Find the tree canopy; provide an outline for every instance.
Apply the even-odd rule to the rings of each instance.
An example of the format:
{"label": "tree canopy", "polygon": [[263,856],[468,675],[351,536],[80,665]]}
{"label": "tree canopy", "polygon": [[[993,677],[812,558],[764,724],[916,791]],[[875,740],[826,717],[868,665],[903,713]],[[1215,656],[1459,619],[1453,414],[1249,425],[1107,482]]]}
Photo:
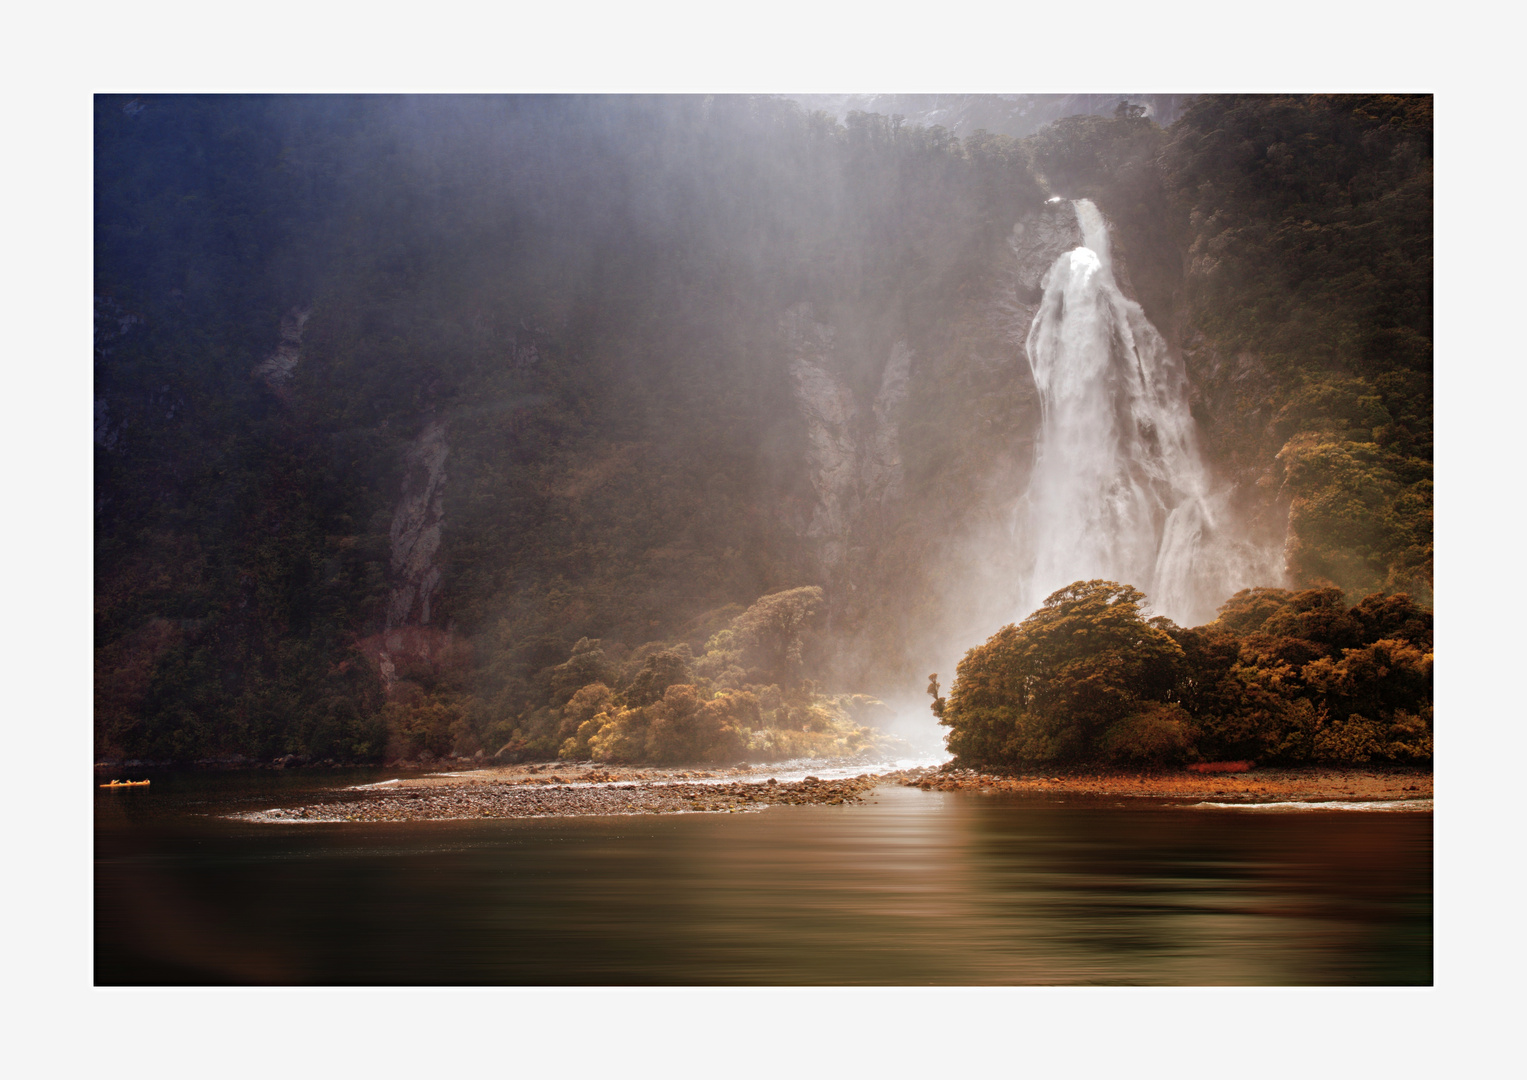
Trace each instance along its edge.
{"label": "tree canopy", "polygon": [[1004,627],[962,659],[947,701],[938,698],[936,679],[929,681],[940,723],[952,728],[947,745],[963,766],[1019,768],[1047,763],[1152,764],[1232,758],[1287,763],[1417,762],[1431,759],[1431,614],[1405,595],[1372,595],[1348,609],[1338,589],[1247,589],[1228,600],[1214,622],[1191,630],[1142,614],[1143,594],[1130,586],[1097,580],[1077,582],[1053,594],[1021,624]]}
{"label": "tree canopy", "polygon": [[940,721],[952,729],[948,746],[959,761],[983,764],[1087,760],[1103,755],[1128,756],[1120,740],[1126,731],[1144,727],[1159,734],[1185,720],[1155,706],[1167,702],[1183,652],[1170,635],[1141,615],[1142,593],[1133,587],[1103,580],[1078,581],[1048,596],[1043,606],[1020,624],[1004,627],[983,645],[969,651],[960,664]]}
{"label": "tree canopy", "polygon": [[[1431,597],[1431,122],[1429,97],[1205,95],[1167,130],[1134,113],[1067,119],[1026,140],[917,127],[888,116],[807,114],[791,102],[757,96],[98,96],[95,103],[95,746],[101,757],[191,760],[232,755],[353,759],[515,747],[555,755],[602,685],[627,708],[689,713],[679,686],[757,695],[763,730],[824,735],[805,684],[903,690],[971,589],[950,553],[990,515],[991,493],[1022,476],[1039,408],[1006,326],[1012,230],[1055,193],[1096,199],[1149,317],[1180,340],[1206,449],[1275,542],[1287,535],[1292,583]],[[1295,629],[1164,631],[1207,668],[1162,699],[1134,658],[1082,657],[1034,704],[1033,745],[1051,754],[1122,752],[1120,739],[1064,717],[1180,706],[1221,746],[1263,747],[1276,702],[1326,703],[1365,718],[1392,705],[1340,689],[1369,669],[1343,652],[1400,640],[1429,655],[1410,614],[1386,600],[1364,614],[1319,597],[1275,602]],[[874,452],[902,470],[903,495],[882,502],[880,536],[850,538],[858,578],[824,568],[808,525],[816,496],[780,314],[806,303],[835,335],[835,376],[868,417],[895,341],[912,357],[895,434]],[[395,581],[390,530],[418,440],[436,428],[448,442],[431,613],[395,671],[378,663]],[[1402,649],[1374,654],[1375,670],[1421,663]]]}

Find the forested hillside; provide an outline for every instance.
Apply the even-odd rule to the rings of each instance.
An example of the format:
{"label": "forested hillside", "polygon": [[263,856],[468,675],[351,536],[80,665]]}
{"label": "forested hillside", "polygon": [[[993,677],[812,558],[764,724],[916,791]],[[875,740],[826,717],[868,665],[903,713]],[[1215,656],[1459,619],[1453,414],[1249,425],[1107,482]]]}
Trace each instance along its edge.
{"label": "forested hillside", "polygon": [[1289,570],[1295,583],[1327,580],[1356,595],[1401,589],[1431,602],[1432,271],[1432,117],[1430,96],[1198,97],[1165,132],[1127,108],[1117,118],[1077,117],[1054,124],[1033,139],[1036,166],[1057,189],[1093,194],[1118,227],[1146,313],[1180,345],[1195,389],[1194,410],[1212,454],[1242,485],[1252,512],[1278,534],[1287,529]]}
{"label": "forested hillside", "polygon": [[1028,140],[950,133],[856,112],[843,123],[770,98],[101,97],[96,102],[96,743],[99,756],[187,760],[226,756],[361,759],[466,753],[668,758],[862,750],[887,710],[871,699],[918,692],[931,656],[964,649],[1025,612],[1003,610],[1004,534],[1029,467],[1038,410],[1021,343],[1033,309],[1049,195],[1092,196],[1114,224],[1136,296],[1186,362],[1208,454],[1262,532],[1288,544],[1289,586],[1335,585],[1350,597],[1403,589],[1430,605],[1430,98],[1197,98],[1169,129],[1130,113],[1057,122]]}

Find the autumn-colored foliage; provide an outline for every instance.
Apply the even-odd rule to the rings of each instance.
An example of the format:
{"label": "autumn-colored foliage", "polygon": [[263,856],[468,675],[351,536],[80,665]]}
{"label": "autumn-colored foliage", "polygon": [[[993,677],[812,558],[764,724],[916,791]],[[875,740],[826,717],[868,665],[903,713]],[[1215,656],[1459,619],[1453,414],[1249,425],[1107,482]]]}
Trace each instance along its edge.
{"label": "autumn-colored foliage", "polygon": [[747,608],[724,610],[718,620],[701,619],[695,629],[713,627],[698,657],[689,641],[659,641],[607,653],[603,641],[580,638],[565,661],[547,667],[536,698],[521,702],[517,713],[486,724],[490,734],[501,740],[501,758],[553,757],[619,762],[722,763],[742,759],[851,755],[873,747],[881,737],[872,725],[885,706],[864,695],[824,695],[802,676],[803,652],[822,605],[822,589],[812,585],[768,593]]}
{"label": "autumn-colored foliage", "polygon": [[1188,629],[1140,614],[1143,595],[1129,586],[1090,580],[1059,590],[1022,624],[1005,627],[962,659],[947,701],[934,701],[941,723],[951,728],[949,747],[963,765],[1017,767],[1048,762],[1144,765],[1190,762],[1200,771],[1229,771],[1248,762],[1322,763],[1423,762],[1431,760],[1431,614],[1405,595],[1370,596],[1348,609],[1338,589],[1247,589],[1230,598],[1210,625]]}
{"label": "autumn-colored foliage", "polygon": [[1126,760],[1160,760],[1183,754],[1187,745],[1180,711],[1164,709],[1183,653],[1168,633],[1144,620],[1139,607],[1145,596],[1131,586],[1096,580],[1076,583],[1049,596],[1043,607],[1019,625],[1004,627],[983,646],[970,650],[960,664],[939,722],[950,727],[949,748],[962,763],[996,764],[1091,760],[1102,757]]}
{"label": "autumn-colored foliage", "polygon": [[[733,691],[759,700],[748,753],[789,754],[850,745],[862,722],[807,680],[885,687],[906,679],[962,590],[941,541],[983,516],[999,469],[1021,477],[1038,408],[998,310],[1012,227],[1054,192],[1096,199],[1149,316],[1182,347],[1206,451],[1288,549],[1292,581],[1431,598],[1431,111],[1427,95],[1204,95],[1168,130],[1136,114],[1071,119],[1023,142],[979,131],[964,137],[857,112],[841,123],[772,97],[99,96],[94,104],[96,748],[102,755],[184,760],[227,754],[373,760],[389,752],[553,755],[594,717],[628,715],[601,746],[665,754],[690,720],[656,720],[672,686],[692,686],[702,707]],[[1196,753],[1262,760],[1408,759],[1429,753],[1430,704],[1402,704],[1377,671],[1424,682],[1430,643],[1391,594],[1349,608],[1317,595],[1257,597],[1287,616],[1274,626],[1163,629],[1184,655],[1170,692],[1155,689],[1156,666],[1110,650],[1078,659],[1021,726],[1022,752],[1173,758],[1191,725]],[[886,502],[883,538],[855,537],[868,577],[825,573],[806,530],[813,495],[780,312],[808,300],[837,329],[851,393],[873,395],[867,364],[904,336],[915,356],[894,451],[905,469],[906,499]],[[397,554],[390,531],[415,437],[437,423],[450,438],[435,600],[426,626],[399,627],[388,615]],[[270,355],[295,304],[311,314],[289,385],[251,375]],[[383,670],[380,641],[401,632],[414,641]],[[791,586],[833,584],[815,600]],[[734,627],[757,597],[776,599]],[[601,684],[609,702],[574,697]]]}

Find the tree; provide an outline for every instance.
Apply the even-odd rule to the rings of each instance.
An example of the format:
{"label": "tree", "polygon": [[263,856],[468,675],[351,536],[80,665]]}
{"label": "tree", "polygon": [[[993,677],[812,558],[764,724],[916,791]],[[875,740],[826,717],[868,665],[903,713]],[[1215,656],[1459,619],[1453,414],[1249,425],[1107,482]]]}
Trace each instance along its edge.
{"label": "tree", "polygon": [[1297,591],[1261,588],[1240,591],[1220,608],[1218,619],[1204,627],[1171,632],[1185,654],[1175,695],[1199,728],[1198,750],[1203,756],[1287,762],[1361,763],[1375,757],[1408,763],[1431,757],[1432,614],[1407,595],[1370,595],[1349,610],[1337,588],[1319,588]]}
{"label": "tree", "polygon": [[585,638],[580,639],[573,648],[569,660],[551,669],[550,682],[554,702],[560,704],[569,700],[582,688],[592,684],[605,682],[609,677],[605,656],[599,639]]}
{"label": "tree", "polygon": [[1189,718],[1170,700],[1183,651],[1164,629],[1147,621],[1139,610],[1145,595],[1131,586],[1103,580],[1078,581],[1048,596],[1043,606],[1018,625],[1003,627],[985,644],[969,651],[959,666],[939,723],[952,728],[948,745],[961,765],[987,766],[1062,761],[1157,759],[1186,753],[1191,745]]}
{"label": "tree", "polygon": [[657,652],[647,657],[625,693],[627,703],[633,706],[643,706],[661,699],[669,687],[689,681],[689,664],[685,653],[670,649]]}
{"label": "tree", "polygon": [[759,677],[752,681],[785,685],[799,680],[803,657],[804,632],[823,602],[823,592],[820,587],[808,586],[773,593],[760,598],[733,622],[731,629],[735,638],[742,644],[744,662],[752,679],[756,668]]}

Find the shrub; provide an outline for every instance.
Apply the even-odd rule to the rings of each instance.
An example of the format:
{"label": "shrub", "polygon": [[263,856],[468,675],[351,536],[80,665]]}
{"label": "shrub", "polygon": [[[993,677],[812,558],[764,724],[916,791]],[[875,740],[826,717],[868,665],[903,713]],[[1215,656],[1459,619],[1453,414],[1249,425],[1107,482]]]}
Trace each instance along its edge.
{"label": "shrub", "polygon": [[381,716],[387,732],[386,757],[394,759],[411,759],[428,755],[442,757],[454,752],[473,752],[479,748],[467,719],[465,706],[459,699],[448,695],[427,695],[418,688],[404,685],[398,698],[384,706]]}
{"label": "shrub", "polygon": [[614,695],[610,688],[601,682],[594,682],[579,688],[562,708],[558,729],[558,737],[564,740],[574,736],[583,724],[597,715],[608,710],[614,701]]}
{"label": "shrub", "polygon": [[1104,759],[1116,765],[1162,765],[1179,763],[1191,757],[1194,751],[1195,733],[1191,718],[1178,706],[1173,704],[1149,703],[1141,711],[1113,724],[1104,734],[1098,746]]}
{"label": "shrub", "polygon": [[1425,762],[1432,756],[1432,679],[1431,614],[1405,595],[1368,597],[1349,609],[1336,588],[1243,590],[1226,602],[1215,622],[1191,630],[1139,615],[1140,592],[1111,582],[1089,580],[1060,590],[1022,624],[1006,626],[963,658],[947,700],[939,698],[936,676],[929,681],[936,716],[952,730],[947,743],[960,765],[982,767],[1057,762],[1156,765],[1200,758],[1297,763]]}

